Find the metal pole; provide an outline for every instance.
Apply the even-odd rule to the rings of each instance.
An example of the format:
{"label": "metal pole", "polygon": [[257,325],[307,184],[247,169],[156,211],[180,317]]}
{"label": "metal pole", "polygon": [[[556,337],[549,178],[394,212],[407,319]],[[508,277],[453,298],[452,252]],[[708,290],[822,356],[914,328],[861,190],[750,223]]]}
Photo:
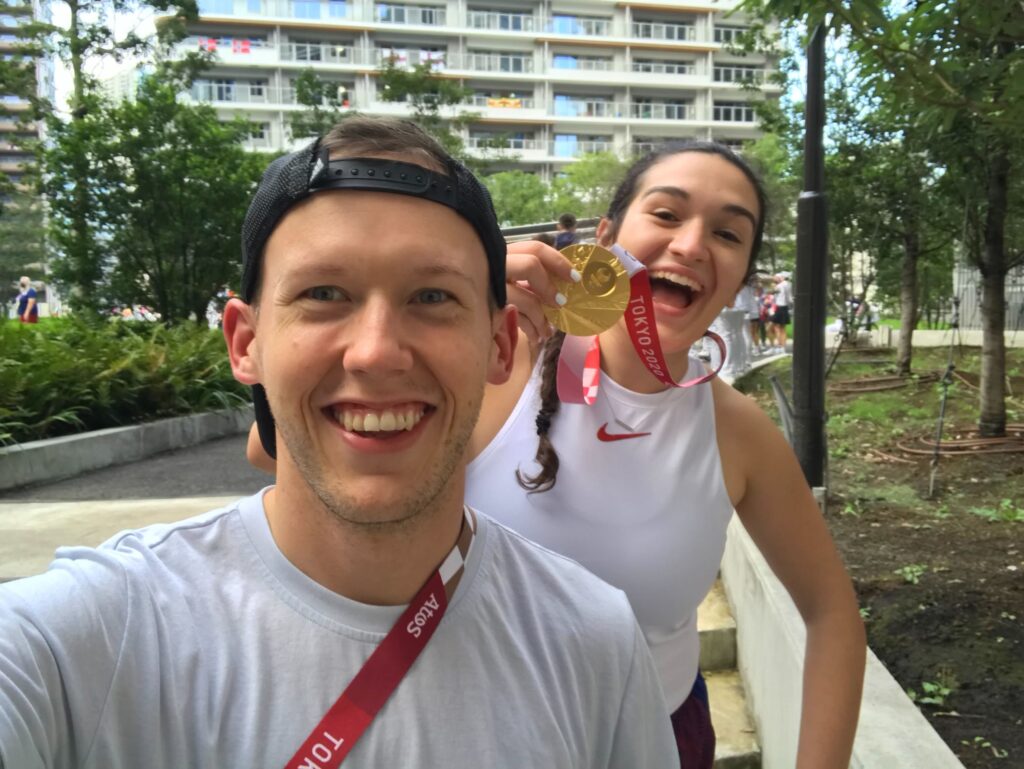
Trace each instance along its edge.
{"label": "metal pole", "polygon": [[825,26],[819,24],[812,33],[807,51],[807,96],[805,118],[804,190],[799,197],[797,211],[797,250],[794,299],[793,386],[794,420],[794,449],[809,485],[819,487],[824,486],[825,452],[825,333],[827,282],[828,275],[827,202],[825,193],[823,136],[825,117],[824,91],[825,69]]}

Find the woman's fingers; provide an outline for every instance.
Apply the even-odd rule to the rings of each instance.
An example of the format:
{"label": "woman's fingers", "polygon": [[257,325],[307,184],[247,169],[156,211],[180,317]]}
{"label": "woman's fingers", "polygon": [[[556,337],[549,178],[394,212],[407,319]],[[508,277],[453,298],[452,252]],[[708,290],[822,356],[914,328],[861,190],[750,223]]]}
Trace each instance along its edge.
{"label": "woman's fingers", "polygon": [[539,297],[531,291],[528,285],[524,283],[510,283],[507,287],[508,301],[518,309],[518,325],[527,337],[531,345],[536,345],[546,340],[551,335],[551,329],[543,310],[543,303]]}
{"label": "woman's fingers", "polygon": [[565,301],[555,284],[555,280],[579,282],[580,278],[569,260],[555,249],[538,241],[522,241],[509,244],[506,262],[506,276],[509,283],[527,286],[531,293],[542,302],[554,307],[561,306]]}

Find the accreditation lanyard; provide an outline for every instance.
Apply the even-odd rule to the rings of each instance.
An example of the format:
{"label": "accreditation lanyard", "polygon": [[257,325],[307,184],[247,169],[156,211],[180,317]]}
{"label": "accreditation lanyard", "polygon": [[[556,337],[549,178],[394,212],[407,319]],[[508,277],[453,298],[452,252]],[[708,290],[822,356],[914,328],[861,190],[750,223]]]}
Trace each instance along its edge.
{"label": "accreditation lanyard", "polygon": [[[637,355],[655,378],[665,386],[687,388],[707,382],[717,375],[726,359],[726,346],[720,336],[708,330],[703,335],[716,343],[720,352],[720,362],[715,370],[685,382],[677,382],[672,378],[662,349],[655,319],[652,293],[647,271],[643,264],[622,247],[616,244],[609,249],[620,261],[630,279],[630,298],[625,311],[625,321],[630,338]],[[557,388],[559,399],[564,403],[580,403],[591,405],[596,401],[600,382],[600,345],[598,336],[582,337],[567,335],[563,341],[557,369]]]}
{"label": "accreditation lanyard", "polygon": [[285,764],[285,769],[307,769],[311,767],[334,769],[342,763],[416,660],[436,630],[464,571],[465,563],[474,534],[475,522],[471,511],[466,506],[464,522],[457,542],[442,564],[415,596],[383,640],[291,759]]}

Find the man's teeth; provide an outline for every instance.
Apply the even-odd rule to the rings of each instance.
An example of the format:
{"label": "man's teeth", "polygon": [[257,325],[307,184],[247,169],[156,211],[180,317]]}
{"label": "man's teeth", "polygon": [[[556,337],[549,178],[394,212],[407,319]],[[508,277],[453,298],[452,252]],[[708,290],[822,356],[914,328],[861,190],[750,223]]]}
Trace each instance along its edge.
{"label": "man's teeth", "polygon": [[649,274],[649,280],[660,279],[668,281],[680,286],[688,288],[694,291],[700,291],[702,287],[699,283],[685,276],[673,272],[663,271],[654,271]]}
{"label": "man's teeth", "polygon": [[388,409],[372,412],[363,410],[355,411],[345,409],[336,412],[335,417],[346,431],[371,432],[388,432],[413,429],[423,417],[424,411],[420,408],[410,407],[405,409]]}

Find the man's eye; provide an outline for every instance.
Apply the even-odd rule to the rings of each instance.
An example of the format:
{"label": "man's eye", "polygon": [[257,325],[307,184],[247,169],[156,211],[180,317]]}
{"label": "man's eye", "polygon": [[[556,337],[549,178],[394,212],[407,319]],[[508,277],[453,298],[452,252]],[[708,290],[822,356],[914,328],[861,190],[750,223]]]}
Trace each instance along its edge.
{"label": "man's eye", "polygon": [[337,301],[344,298],[344,294],[337,288],[330,286],[316,286],[306,291],[306,296],[315,301],[327,302],[332,301]]}
{"label": "man's eye", "polygon": [[451,295],[446,291],[439,289],[426,289],[421,291],[417,294],[416,299],[419,303],[426,304],[440,304],[450,299]]}

